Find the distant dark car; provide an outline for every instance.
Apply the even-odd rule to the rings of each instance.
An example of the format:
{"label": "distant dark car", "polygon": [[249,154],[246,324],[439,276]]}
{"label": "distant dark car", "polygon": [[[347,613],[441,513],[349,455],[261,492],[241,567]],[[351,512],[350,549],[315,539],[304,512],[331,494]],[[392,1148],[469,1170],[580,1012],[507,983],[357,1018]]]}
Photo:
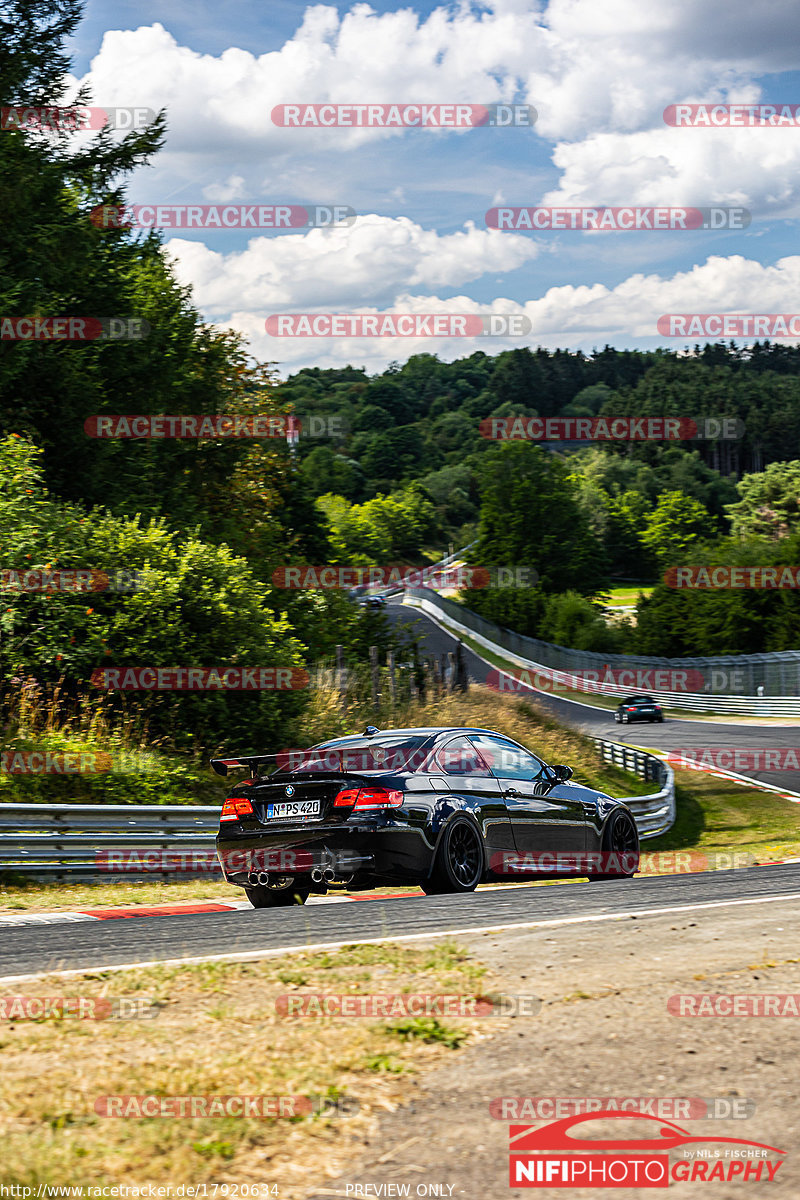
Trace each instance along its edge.
{"label": "distant dark car", "polygon": [[252,777],[231,788],[222,808],[216,849],[227,882],[243,888],[255,908],[302,904],[310,893],[324,894],[330,885],[364,890],[378,886],[418,885],[428,894],[472,892],[483,881],[541,872],[595,878],[630,876],[638,869],[639,840],[634,818],[624,803],[594,789],[571,782],[569,766],[549,766],[518,743],[491,730],[458,727],[379,730],[370,726],[363,734],[340,738],[311,748],[279,754],[212,760],[212,767],[220,776],[242,767]]}
{"label": "distant dark car", "polygon": [[381,594],[376,594],[372,595],[368,595],[362,600],[365,607],[373,609],[381,609],[385,607],[387,602],[386,596]]}
{"label": "distant dark car", "polygon": [[615,713],[615,722],[620,723],[626,723],[637,721],[663,722],[663,711],[656,701],[650,696],[639,695],[626,698],[621,701]]}

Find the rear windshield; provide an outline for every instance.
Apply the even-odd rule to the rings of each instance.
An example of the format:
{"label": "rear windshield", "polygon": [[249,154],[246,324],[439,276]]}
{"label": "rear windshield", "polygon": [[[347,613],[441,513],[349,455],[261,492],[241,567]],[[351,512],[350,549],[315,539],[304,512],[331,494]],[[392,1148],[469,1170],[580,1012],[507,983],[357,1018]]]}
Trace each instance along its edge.
{"label": "rear windshield", "polygon": [[429,736],[388,736],[368,739],[359,738],[330,744],[325,744],[305,750],[288,751],[278,757],[278,770],[285,772],[339,771],[344,772],[379,772],[418,771],[429,765],[429,749],[433,739]]}
{"label": "rear windshield", "polygon": [[629,697],[621,702],[625,704],[630,704],[653,703],[652,697],[646,696],[636,696],[632,697]]}

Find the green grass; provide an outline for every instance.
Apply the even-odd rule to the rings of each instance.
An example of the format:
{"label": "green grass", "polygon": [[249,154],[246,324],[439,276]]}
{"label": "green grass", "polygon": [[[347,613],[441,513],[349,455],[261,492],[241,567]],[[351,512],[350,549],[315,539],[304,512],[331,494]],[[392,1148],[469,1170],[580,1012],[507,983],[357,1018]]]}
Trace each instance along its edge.
{"label": "green grass", "polygon": [[711,854],[735,851],[754,855],[759,862],[800,856],[800,804],[782,798],[774,793],[743,786],[693,770],[676,770],[676,816],[675,826],[666,834],[642,843],[642,849],[646,851],[689,849]]}
{"label": "green grass", "polygon": [[603,599],[606,607],[629,606],[637,604],[640,595],[647,597],[652,593],[655,585],[639,585],[614,588],[607,592],[603,593]]}

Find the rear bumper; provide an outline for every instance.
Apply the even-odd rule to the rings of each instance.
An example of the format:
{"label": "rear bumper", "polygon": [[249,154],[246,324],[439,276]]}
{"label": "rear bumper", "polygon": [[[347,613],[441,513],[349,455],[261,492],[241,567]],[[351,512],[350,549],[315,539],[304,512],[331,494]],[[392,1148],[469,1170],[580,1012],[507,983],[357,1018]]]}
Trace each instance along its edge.
{"label": "rear bumper", "polygon": [[225,879],[231,884],[242,886],[252,883],[251,872],[306,878],[309,884],[352,880],[369,882],[398,883],[423,880],[430,874],[434,849],[419,828],[362,822],[351,825],[340,824],[318,825],[311,829],[287,831],[251,831],[232,833],[222,829],[216,839],[217,852]]}

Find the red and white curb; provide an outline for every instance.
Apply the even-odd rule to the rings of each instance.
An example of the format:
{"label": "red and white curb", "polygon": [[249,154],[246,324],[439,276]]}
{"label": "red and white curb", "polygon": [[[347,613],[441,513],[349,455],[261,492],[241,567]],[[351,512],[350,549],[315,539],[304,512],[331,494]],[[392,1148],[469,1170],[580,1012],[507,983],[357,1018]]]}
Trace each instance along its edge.
{"label": "red and white curb", "polygon": [[[81,910],[38,913],[0,914],[0,928],[35,925],[48,925],[62,923],[75,923],[161,916],[194,915],[242,910],[253,911],[249,900],[231,900],[157,905],[138,905]],[[313,905],[384,899],[396,899],[423,895],[415,891],[407,893],[382,894],[368,893],[361,895],[346,895],[310,896],[306,904]]]}
{"label": "red and white curb", "polygon": [[777,785],[769,784],[719,767],[713,766],[688,759],[680,761],[671,760],[670,756],[675,751],[666,751],[651,747],[637,746],[630,743],[625,743],[633,748],[644,751],[667,762],[674,769],[682,769],[697,770],[716,778],[729,781],[740,785],[762,791],[768,791],[782,798],[795,803],[800,803],[800,793],[785,789]]}

